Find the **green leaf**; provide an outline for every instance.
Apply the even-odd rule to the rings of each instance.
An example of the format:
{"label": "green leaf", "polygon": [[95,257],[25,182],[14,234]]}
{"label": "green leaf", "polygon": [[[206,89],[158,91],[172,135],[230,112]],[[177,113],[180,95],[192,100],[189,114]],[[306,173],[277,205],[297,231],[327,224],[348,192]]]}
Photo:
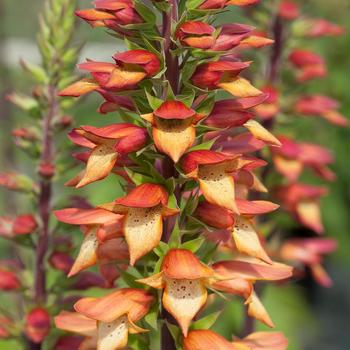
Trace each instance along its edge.
{"label": "green leaf", "polygon": [[186,5],[187,9],[191,10],[196,9],[202,4],[204,0],[187,0],[186,3]]}
{"label": "green leaf", "polygon": [[215,96],[216,95],[212,94],[202,101],[196,108],[196,112],[203,115],[209,115],[213,108],[215,103]]}
{"label": "green leaf", "polygon": [[135,2],[134,5],[137,12],[144,18],[145,22],[152,24],[155,24],[156,22],[156,17],[153,11],[148,7],[144,5],[139,2]]}
{"label": "green leaf", "polygon": [[23,60],[20,61],[21,65],[26,72],[30,73],[33,79],[38,82],[44,84],[48,82],[48,78],[46,73],[44,69],[40,66],[32,64]]}
{"label": "green leaf", "polygon": [[189,108],[191,108],[192,105],[195,97],[195,91],[192,89],[186,88],[185,90],[184,88],[183,94],[177,96],[177,99],[182,102]]}
{"label": "green leaf", "polygon": [[172,336],[175,341],[175,343],[177,350],[181,350],[181,348],[182,348],[180,344],[181,332],[179,327],[170,323],[166,321],[167,328],[168,328]]}
{"label": "green leaf", "polygon": [[138,173],[137,173],[126,167],[124,167],[124,169],[127,173],[130,178],[137,186],[142,184],[145,183],[153,183],[154,181],[154,179],[145,175]]}
{"label": "green leaf", "polygon": [[170,238],[168,245],[169,243],[170,248],[178,248],[181,244],[181,232],[178,221],[178,218],[177,218],[172,232]]}
{"label": "green leaf", "polygon": [[163,100],[156,97],[152,95],[145,89],[145,93],[149,104],[153,111],[154,110],[158,109],[161,106],[164,101]]}
{"label": "green leaf", "polygon": [[164,242],[160,241],[158,246],[153,250],[155,254],[159,257],[162,257],[166,255],[170,248],[168,244]]}
{"label": "green leaf", "polygon": [[155,330],[158,330],[158,318],[159,308],[158,304],[154,304],[144,319],[147,324],[152,328]]}
{"label": "green leaf", "polygon": [[203,143],[197,145],[189,149],[188,152],[199,150],[210,150],[217,139],[217,137],[215,138],[210,140]]}
{"label": "green leaf", "polygon": [[193,329],[209,329],[214,325],[221,313],[221,311],[220,311],[208,315],[196,321],[192,324],[190,328]]}
{"label": "green leaf", "polygon": [[182,244],[181,248],[186,249],[191,251],[194,253],[198,251],[205,241],[205,239],[201,237],[200,237],[193,240],[188,241]]}

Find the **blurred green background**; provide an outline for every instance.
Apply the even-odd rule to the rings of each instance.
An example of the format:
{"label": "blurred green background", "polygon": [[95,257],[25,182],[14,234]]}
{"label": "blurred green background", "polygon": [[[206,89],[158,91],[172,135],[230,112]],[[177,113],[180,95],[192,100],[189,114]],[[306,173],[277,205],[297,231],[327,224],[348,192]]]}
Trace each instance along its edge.
{"label": "blurred green background", "polygon": [[[290,350],[350,350],[349,326],[350,322],[350,214],[350,130],[332,127],[320,120],[312,120],[296,122],[294,131],[303,139],[322,144],[332,150],[336,156],[336,161],[332,168],[338,174],[338,180],[330,186],[330,194],[322,202],[323,216],[327,234],[339,240],[339,249],[332,257],[328,258],[326,266],[335,283],[334,288],[326,290],[309,283],[266,288],[264,295],[264,301],[278,330],[284,331],[290,340]],[[349,20],[350,8],[349,0],[308,0],[304,5],[305,11],[312,17],[324,17],[347,28],[347,33],[344,37],[309,40],[307,47],[315,50],[326,57],[330,74],[326,79],[308,84],[307,90],[332,96],[342,103],[342,113],[350,118],[350,95],[348,86],[350,74],[350,24]],[[18,67],[18,57],[35,60],[37,55],[33,47],[38,26],[37,17],[42,1],[19,2],[11,0],[0,0],[0,50],[1,96],[14,89],[28,89],[29,83]],[[11,145],[11,129],[15,126],[28,125],[31,120],[23,120],[23,116],[18,110],[14,109],[2,99],[0,103],[0,170],[11,168],[34,172],[28,160]],[[101,30],[91,30],[87,25],[79,23],[76,43],[88,41],[87,49],[90,58],[108,58],[118,47],[113,38],[107,35]],[[88,190],[75,191],[76,195],[88,192],[93,204],[113,200],[119,191],[110,179],[104,182],[91,185]],[[101,117],[95,112],[99,101],[96,97],[90,96],[73,111],[77,124],[86,122],[99,124]],[[0,215],[10,212],[15,207],[15,212],[20,213],[27,209],[22,197],[0,190]],[[231,322],[236,323],[240,322],[241,309],[238,302],[228,306],[216,326],[228,335],[232,328],[226,326]],[[0,350],[8,350],[19,349],[17,345],[6,342],[0,343]],[[3,258],[8,257],[7,245],[0,241],[0,253]],[[89,7],[91,1],[83,0],[82,7]],[[99,48],[95,53],[91,51],[92,43]],[[102,120],[107,123],[113,117],[107,116]]]}

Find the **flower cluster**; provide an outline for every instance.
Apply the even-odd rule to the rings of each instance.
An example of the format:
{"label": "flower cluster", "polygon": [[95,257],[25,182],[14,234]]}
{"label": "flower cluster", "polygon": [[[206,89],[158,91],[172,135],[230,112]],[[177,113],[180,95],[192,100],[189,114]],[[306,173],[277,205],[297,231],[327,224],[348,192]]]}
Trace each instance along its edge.
{"label": "flower cluster", "polygon": [[[265,246],[264,237],[256,225],[262,216],[276,210],[279,206],[260,197],[267,189],[258,177],[267,163],[252,153],[267,146],[278,149],[282,143],[256,120],[256,110],[270,99],[269,95],[253,86],[246,76],[252,62],[243,59],[247,50],[265,47],[274,42],[248,25],[235,23],[213,26],[211,21],[220,9],[231,5],[248,6],[258,1],[218,1],[190,2],[177,6],[176,2],[154,2],[145,6],[136,1],[96,0],[94,9],[77,11],[77,15],[95,27],[103,26],[113,30],[118,37],[124,37],[128,50],[114,55],[114,63],[88,61],[78,66],[92,75],[62,90],[59,95],[76,97],[96,91],[105,99],[99,109],[102,114],[117,112],[115,123],[99,127],[85,125],[72,130],[68,135],[73,144],[88,149],[74,155],[85,164],[85,169],[66,184],[78,188],[115,174],[126,193],[112,202],[98,205],[94,208],[69,208],[54,212],[59,221],[80,226],[84,236],[79,252],[67,275],[72,276],[96,264],[109,286],[118,286],[116,290],[101,297],[85,298],[76,301],[74,310],[61,312],[55,319],[58,328],[81,335],[79,348],[124,349],[131,342],[138,350],[153,343],[153,339],[144,335],[134,338],[132,334],[149,331],[159,333],[161,328],[163,346],[170,350],[176,345],[185,349],[286,349],[287,341],[281,333],[254,333],[231,343],[209,329],[212,323],[205,323],[206,317],[200,319],[203,310],[222,296],[238,295],[244,299],[248,315],[274,328],[274,324],[254,287],[256,281],[281,281],[292,277],[292,268],[271,259]],[[159,25],[155,11],[162,12],[163,20]],[[224,98],[218,98],[218,91],[224,91]],[[228,254],[226,260],[221,260],[224,250]],[[73,336],[64,336],[60,341],[68,340]]]}

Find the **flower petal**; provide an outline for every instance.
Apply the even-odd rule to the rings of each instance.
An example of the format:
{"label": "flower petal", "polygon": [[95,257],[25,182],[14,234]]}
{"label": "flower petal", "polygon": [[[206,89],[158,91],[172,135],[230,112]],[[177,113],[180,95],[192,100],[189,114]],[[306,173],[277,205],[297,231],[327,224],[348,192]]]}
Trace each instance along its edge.
{"label": "flower petal", "polygon": [[258,96],[262,94],[262,91],[261,91],[256,88],[247,80],[241,77],[236,77],[236,78],[225,81],[219,83],[218,86],[231,94],[236,97],[251,97]]}
{"label": "flower petal", "polygon": [[163,289],[165,285],[164,282],[163,275],[163,271],[161,271],[161,272],[142,279],[138,279],[137,282],[148,285],[149,286],[156,289]]}
{"label": "flower petal", "polygon": [[101,144],[94,148],[90,155],[87,163],[86,170],[84,176],[77,185],[76,187],[79,188],[91,183],[102,179],[108,176],[112,170],[116,162],[118,157],[118,153],[110,146],[105,144]]}
{"label": "flower petal", "polygon": [[130,258],[130,263],[133,267],[136,261],[155,248],[159,243],[162,235],[163,225],[161,212],[163,211],[160,205],[155,207],[147,208],[129,208],[128,212],[126,215],[124,223],[124,235],[129,248]]}
{"label": "flower petal", "polygon": [[181,121],[177,120],[166,120],[158,118],[156,120],[156,124],[153,128],[153,135],[154,141],[156,146],[159,151],[166,154],[176,163],[186,151],[194,144],[196,135],[195,129],[192,123],[192,117]]}
{"label": "flower petal", "polygon": [[107,323],[111,322],[124,315],[128,315],[132,322],[136,322],[142,318],[148,311],[153,300],[153,296],[144,290],[140,289],[123,288],[99,298],[81,298],[74,306],[76,311],[92,319]]}
{"label": "flower petal", "polygon": [[87,268],[96,264],[97,260],[97,256],[98,240],[96,234],[97,226],[92,226],[94,227],[90,227],[86,233],[79,252],[77,257],[68,275],[68,277],[74,276],[79,272]]}
{"label": "flower petal", "polygon": [[260,124],[257,121],[253,120],[249,120],[249,121],[244,124],[244,125],[252,134],[255,138],[264,142],[272,146],[275,146],[279,147],[282,145],[280,141],[266,129]]}
{"label": "flower petal", "polygon": [[107,323],[103,322],[98,322],[98,329],[97,350],[118,350],[123,349],[127,346],[128,340],[128,320],[126,315],[124,315],[111,322]]}
{"label": "flower petal", "polygon": [[186,337],[189,326],[192,320],[200,310],[206,302],[207,298],[207,292],[205,287],[200,279],[195,280],[179,279],[172,279],[168,278],[166,281],[166,287],[163,296],[163,303],[164,307],[176,320],[180,326],[182,332]]}
{"label": "flower petal", "polygon": [[54,319],[56,327],[62,330],[66,331],[80,334],[86,336],[93,336],[96,331],[97,325],[96,321],[89,318],[76,312],[61,311]]}
{"label": "flower petal", "polygon": [[71,85],[60,91],[59,95],[62,96],[67,96],[78,97],[80,96],[88,93],[94,91],[99,88],[99,86],[94,79],[83,79]]}
{"label": "flower petal", "polygon": [[256,332],[249,335],[241,340],[237,340],[233,343],[245,345],[250,349],[259,350],[286,350],[288,346],[288,341],[284,335],[280,332]]}
{"label": "flower petal", "polygon": [[238,251],[242,253],[253,257],[258,258],[268,263],[272,263],[272,261],[267,254],[264,249],[257,234],[251,221],[243,216],[235,216],[235,223],[234,228],[232,232],[233,237]]}
{"label": "flower petal", "polygon": [[200,188],[204,196],[208,202],[221,206],[234,212],[238,214],[238,209],[235,200],[235,190],[234,181],[232,176],[226,172],[227,164],[220,164],[216,165],[208,165],[199,167],[198,177]]}
{"label": "flower petal", "polygon": [[276,204],[268,201],[256,200],[258,201],[251,201],[240,199],[236,199],[236,203],[241,214],[242,215],[256,215],[265,214],[273,211],[278,209],[280,206]]}
{"label": "flower petal", "polygon": [[302,224],[319,234],[323,234],[324,228],[322,222],[322,218],[319,203],[313,200],[302,200],[297,204],[296,208],[296,212],[298,217]]}
{"label": "flower petal", "polygon": [[273,328],[275,327],[274,324],[271,319],[264,306],[261,302],[258,296],[257,296],[255,292],[253,292],[248,302],[248,315],[262,322],[268,326],[268,327]]}
{"label": "flower petal", "polygon": [[[184,350],[239,350],[235,347],[228,341],[220,335],[210,330],[192,330],[184,340]],[[244,348],[241,349],[244,350]]]}
{"label": "flower petal", "polygon": [[167,254],[164,259],[162,265],[162,269],[165,278],[194,280],[195,279],[212,277],[214,273],[210,268],[200,262],[198,258],[189,250],[183,249],[171,249]]}

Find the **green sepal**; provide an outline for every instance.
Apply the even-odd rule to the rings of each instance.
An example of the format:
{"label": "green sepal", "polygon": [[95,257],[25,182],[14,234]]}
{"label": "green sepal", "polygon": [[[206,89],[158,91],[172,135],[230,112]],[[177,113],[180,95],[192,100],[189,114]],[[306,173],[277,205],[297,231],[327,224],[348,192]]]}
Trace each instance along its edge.
{"label": "green sepal", "polygon": [[221,311],[213,313],[212,313],[194,322],[190,327],[190,329],[209,329],[214,325],[221,313]]}

